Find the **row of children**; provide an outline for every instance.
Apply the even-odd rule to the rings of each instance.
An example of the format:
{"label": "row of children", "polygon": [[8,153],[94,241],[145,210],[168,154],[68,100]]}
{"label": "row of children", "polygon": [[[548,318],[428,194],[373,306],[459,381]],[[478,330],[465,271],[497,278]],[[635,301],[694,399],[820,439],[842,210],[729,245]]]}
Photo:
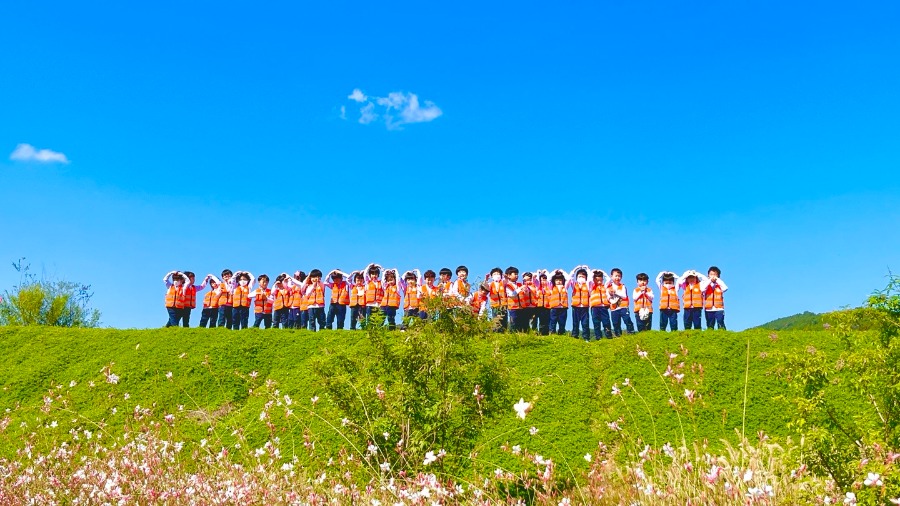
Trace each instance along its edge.
{"label": "row of children", "polygon": [[[481,315],[489,315],[497,321],[497,330],[526,331],[530,328],[543,334],[564,334],[570,306],[572,314],[572,336],[589,340],[591,319],[595,338],[621,336],[623,324],[628,334],[636,330],[629,310],[633,302],[638,332],[651,329],[655,296],[646,273],[636,275],[637,285],[630,297],[619,268],[613,268],[610,274],[581,264],[568,273],[561,269],[524,272],[520,283],[518,268],[493,268],[475,290],[471,290],[466,266],[457,267],[457,279],[451,281],[452,273],[448,268],[441,269],[437,284],[434,271],[428,270],[422,276],[417,268],[400,276],[397,269],[384,269],[373,262],[362,270],[347,274],[337,269],[331,271],[324,280],[321,270],[313,269],[308,275],[301,271],[277,276],[273,287],[269,287],[270,278],[264,274],[256,278],[249,272],[224,270],[221,280],[210,273],[196,286],[194,273],[173,271],[166,274],[166,306],[169,316],[166,326],[189,325],[191,310],[196,307],[197,294],[209,285],[211,290],[204,296],[200,327],[248,328],[250,307],[254,307],[255,319],[254,326],[317,329],[343,328],[349,307],[351,330],[356,329],[358,322],[371,318],[374,310],[380,310],[391,328],[395,328],[398,311],[408,318],[429,318],[423,301],[432,297],[447,297]],[[684,329],[701,329],[701,314],[705,311],[707,328],[725,328],[723,294],[728,288],[721,278],[719,267],[711,266],[706,276],[690,269],[681,276],[669,271],[660,272],[655,279],[659,290],[660,330],[678,330],[677,314],[683,310]],[[326,288],[330,290],[330,303],[326,314]]]}

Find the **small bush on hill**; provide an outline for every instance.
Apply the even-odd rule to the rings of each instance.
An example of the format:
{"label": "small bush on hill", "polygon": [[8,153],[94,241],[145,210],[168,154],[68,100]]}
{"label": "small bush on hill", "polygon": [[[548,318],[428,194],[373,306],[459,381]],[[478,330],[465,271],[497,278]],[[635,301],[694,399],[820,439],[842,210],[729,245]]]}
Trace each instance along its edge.
{"label": "small bush on hill", "polygon": [[13,267],[21,274],[20,283],[0,298],[0,325],[44,325],[68,327],[96,327],[99,323],[100,311],[90,308],[89,304],[93,294],[90,290],[90,286],[68,281],[39,279],[30,272],[30,266],[22,259],[13,263]]}

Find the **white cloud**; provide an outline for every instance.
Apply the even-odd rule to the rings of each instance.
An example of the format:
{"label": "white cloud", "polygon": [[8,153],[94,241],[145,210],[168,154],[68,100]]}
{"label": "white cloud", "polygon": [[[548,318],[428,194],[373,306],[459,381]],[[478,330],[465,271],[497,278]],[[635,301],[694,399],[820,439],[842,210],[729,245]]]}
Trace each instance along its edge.
{"label": "white cloud", "polygon": [[441,116],[443,112],[437,105],[430,101],[424,101],[424,105],[420,105],[418,96],[412,93],[392,92],[384,97],[368,97],[357,88],[347,98],[360,103],[366,102],[360,109],[359,123],[368,124],[376,121],[379,117],[383,118],[385,125],[388,129],[398,129],[405,124],[429,122]]}
{"label": "white cloud", "polygon": [[36,150],[34,146],[24,143],[18,144],[16,148],[10,156],[10,160],[19,161],[30,161],[42,163],[49,163],[56,162],[66,164],[70,163],[65,154],[47,149]]}
{"label": "white cloud", "polygon": [[347,98],[355,101],[361,103],[367,101],[367,96],[358,88],[353,90],[353,91]]}

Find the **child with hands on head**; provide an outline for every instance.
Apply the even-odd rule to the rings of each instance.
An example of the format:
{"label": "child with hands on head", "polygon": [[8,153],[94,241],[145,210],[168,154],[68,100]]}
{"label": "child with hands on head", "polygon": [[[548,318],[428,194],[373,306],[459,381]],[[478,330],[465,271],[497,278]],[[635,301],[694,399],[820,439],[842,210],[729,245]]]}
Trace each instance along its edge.
{"label": "child with hands on head", "polygon": [[677,317],[680,310],[680,303],[677,291],[678,276],[673,272],[669,271],[661,271],[656,278],[656,283],[660,291],[659,307],[660,317],[659,331],[666,331],[667,326],[673,331],[678,331],[678,321]]}
{"label": "child with hands on head", "polygon": [[590,269],[587,265],[578,265],[570,273],[566,288],[571,290],[571,303],[573,323],[573,327],[571,335],[575,338],[579,338],[579,327],[581,330],[581,337],[586,341],[590,341],[590,332],[588,320],[590,309],[590,289],[588,283],[587,276]]}

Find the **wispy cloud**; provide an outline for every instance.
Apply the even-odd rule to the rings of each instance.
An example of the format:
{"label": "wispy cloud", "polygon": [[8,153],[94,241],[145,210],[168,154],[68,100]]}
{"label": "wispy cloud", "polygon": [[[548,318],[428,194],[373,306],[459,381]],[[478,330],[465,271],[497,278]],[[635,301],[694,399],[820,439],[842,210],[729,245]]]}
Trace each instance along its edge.
{"label": "wispy cloud", "polygon": [[59,163],[68,164],[69,162],[65,154],[47,149],[37,149],[32,145],[23,143],[18,145],[10,156],[10,160],[44,163]]}
{"label": "wispy cloud", "polygon": [[[362,124],[368,124],[381,119],[388,129],[399,129],[405,124],[429,122],[441,116],[443,112],[436,104],[427,100],[420,104],[418,96],[412,93],[392,92],[384,97],[368,96],[357,88],[346,98],[364,105],[360,106],[358,122]],[[342,118],[346,120],[346,114],[342,114]],[[342,113],[346,110],[342,107]]]}

